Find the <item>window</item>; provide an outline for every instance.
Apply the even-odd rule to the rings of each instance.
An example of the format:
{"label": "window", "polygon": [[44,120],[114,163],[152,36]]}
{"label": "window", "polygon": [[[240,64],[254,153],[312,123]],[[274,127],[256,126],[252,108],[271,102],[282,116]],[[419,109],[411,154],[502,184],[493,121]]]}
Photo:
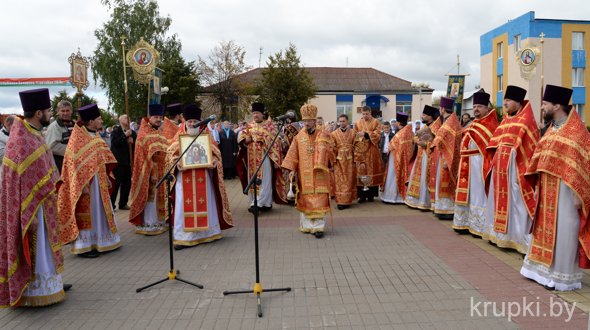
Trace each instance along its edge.
{"label": "window", "polygon": [[514,49],[515,53],[518,53],[521,49],[521,36],[519,33],[518,35],[514,36]]}
{"label": "window", "polygon": [[337,117],[341,115],[342,114],[346,114],[351,122],[352,120],[352,101],[337,101],[336,103]]}
{"label": "window", "polygon": [[572,71],[572,86],[575,87],[584,87],[584,68],[573,68]]}
{"label": "window", "polygon": [[503,90],[503,75],[498,75],[497,78],[497,88],[498,86],[497,90],[500,92],[504,91]]}
{"label": "window", "polygon": [[585,122],[584,117],[584,104],[574,104],[573,106],[577,112],[580,118],[583,122]]}
{"label": "window", "polygon": [[411,101],[409,102],[397,102],[396,105],[396,112],[407,113],[405,114],[410,114],[410,113],[412,106]]}
{"label": "window", "polygon": [[397,94],[396,97],[396,112],[399,112],[409,114],[411,113],[412,103],[412,95],[410,94]]}
{"label": "window", "polygon": [[584,50],[584,32],[573,32],[572,35],[572,50]]}
{"label": "window", "polygon": [[497,45],[497,58],[499,59],[503,57],[503,42],[499,42]]}

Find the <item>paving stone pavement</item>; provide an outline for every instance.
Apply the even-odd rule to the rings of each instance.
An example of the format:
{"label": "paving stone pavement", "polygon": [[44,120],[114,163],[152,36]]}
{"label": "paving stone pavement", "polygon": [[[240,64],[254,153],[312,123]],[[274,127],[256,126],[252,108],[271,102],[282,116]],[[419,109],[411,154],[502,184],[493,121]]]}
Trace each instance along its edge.
{"label": "paving stone pavement", "polygon": [[[516,269],[501,256],[488,251],[496,248],[456,234],[449,229],[448,222],[439,222],[431,214],[377,202],[358,205],[344,211],[334,210],[325,238],[319,239],[298,232],[298,213],[292,206],[277,206],[260,217],[260,262],[261,282],[264,288],[292,287],[292,292],[267,292],[262,294],[263,318],[256,316],[256,300],[253,294],[222,296],[224,290],[251,289],[255,279],[253,216],[247,212],[248,200],[241,193],[238,180],[229,180],[227,185],[236,227],[223,232],[222,240],[175,252],[175,265],[183,279],[205,285],[202,290],[177,281],[168,281],[139,293],[134,289],[166,277],[169,266],[168,235],[149,237],[134,234],[134,228],[127,221],[128,211],[118,211],[116,215],[123,242],[122,248],[93,259],[84,259],[70,255],[66,248],[64,280],[74,285],[64,302],[50,307],[34,309],[0,309],[0,329],[281,329],[285,328],[392,329],[446,329],[587,328],[588,314],[577,308],[568,322],[565,316],[547,317],[551,301],[564,302],[558,296],[521,277]],[[547,315],[517,315],[510,320],[500,309],[502,302],[522,302],[524,297],[539,304],[539,313]],[[497,313],[482,307],[484,302],[495,303]],[[471,307],[482,302],[476,311]]]}

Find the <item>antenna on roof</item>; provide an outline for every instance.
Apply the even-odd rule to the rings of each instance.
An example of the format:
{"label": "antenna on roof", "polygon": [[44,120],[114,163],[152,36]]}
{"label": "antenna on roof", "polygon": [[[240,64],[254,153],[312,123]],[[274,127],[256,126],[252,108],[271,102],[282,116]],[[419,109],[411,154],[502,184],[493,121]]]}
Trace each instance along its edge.
{"label": "antenna on roof", "polygon": [[260,46],[259,51],[259,69],[261,66],[261,59],[263,52],[263,48],[264,47]]}

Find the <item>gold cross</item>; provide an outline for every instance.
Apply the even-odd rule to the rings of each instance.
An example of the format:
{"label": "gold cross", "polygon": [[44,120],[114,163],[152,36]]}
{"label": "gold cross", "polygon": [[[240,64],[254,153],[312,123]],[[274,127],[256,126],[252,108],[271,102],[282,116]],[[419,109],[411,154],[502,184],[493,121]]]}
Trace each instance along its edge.
{"label": "gold cross", "polygon": [[502,157],[504,157],[510,154],[511,153],[506,150],[506,149],[502,149],[502,151],[500,153]]}
{"label": "gold cross", "polygon": [[202,197],[198,200],[200,204],[203,204],[205,201]]}
{"label": "gold cross", "polygon": [[500,198],[505,198],[503,197],[509,194],[503,189],[501,189],[502,190],[499,190],[498,194],[502,197]]}
{"label": "gold cross", "polygon": [[198,180],[199,183],[202,183],[203,182],[203,178],[201,177],[199,177]]}
{"label": "gold cross", "polygon": [[189,177],[187,177],[186,176],[185,181],[187,184],[191,182],[190,181]]}
{"label": "gold cross", "polygon": [[188,197],[185,201],[186,204],[190,204],[191,202],[191,201]]}

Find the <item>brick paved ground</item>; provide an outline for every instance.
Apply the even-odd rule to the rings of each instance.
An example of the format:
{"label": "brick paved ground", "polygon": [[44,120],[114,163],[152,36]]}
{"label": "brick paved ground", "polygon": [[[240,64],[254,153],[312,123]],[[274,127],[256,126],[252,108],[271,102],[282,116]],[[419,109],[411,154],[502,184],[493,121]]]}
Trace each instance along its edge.
{"label": "brick paved ground", "polygon": [[[563,299],[518,275],[520,255],[498,249],[478,239],[455,234],[446,222],[439,222],[430,214],[377,202],[359,205],[344,211],[333,210],[333,225],[322,240],[298,232],[298,213],[290,206],[277,207],[260,217],[261,281],[264,288],[291,287],[293,292],[269,292],[262,295],[264,318],[256,318],[256,300],[252,294],[223,296],[223,290],[251,288],[255,278],[252,216],[246,210],[248,203],[240,191],[237,180],[227,182],[236,228],[224,232],[223,240],[175,252],[175,264],[184,279],[205,285],[203,291],[177,281],[169,281],[137,294],[134,289],[167,276],[168,264],[167,235],[148,237],[136,235],[126,220],[127,212],[116,212],[124,247],[95,259],[83,259],[66,253],[65,280],[74,285],[65,302],[42,309],[0,309],[0,329],[44,328],[73,329],[163,328],[168,329],[249,329],[311,328],[368,329],[413,328],[467,329],[482,328],[587,328],[588,315],[577,308],[568,323],[564,312],[560,317],[549,317],[551,300],[563,305]],[[523,298],[538,305],[538,316],[516,316],[509,322],[506,316],[494,316],[492,308],[472,310],[472,303],[496,302],[497,314],[501,314],[502,302],[522,302]],[[588,291],[585,277],[585,289],[560,296],[586,310]]]}

